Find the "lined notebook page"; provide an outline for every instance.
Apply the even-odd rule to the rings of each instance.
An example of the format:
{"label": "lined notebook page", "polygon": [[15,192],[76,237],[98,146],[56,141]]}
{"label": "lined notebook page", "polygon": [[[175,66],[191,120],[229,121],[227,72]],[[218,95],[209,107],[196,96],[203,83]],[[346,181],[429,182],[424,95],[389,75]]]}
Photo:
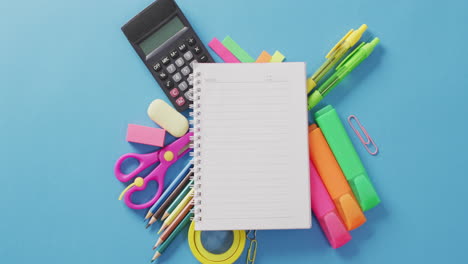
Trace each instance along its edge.
{"label": "lined notebook page", "polygon": [[199,153],[199,164],[195,164],[195,185],[200,196],[196,198],[200,203],[195,211],[196,230],[238,230],[261,229],[290,229],[311,228],[307,126],[306,77],[304,63],[267,63],[213,64],[199,64],[195,66],[194,102],[195,122],[200,121],[197,127],[201,132],[195,131],[195,153]]}

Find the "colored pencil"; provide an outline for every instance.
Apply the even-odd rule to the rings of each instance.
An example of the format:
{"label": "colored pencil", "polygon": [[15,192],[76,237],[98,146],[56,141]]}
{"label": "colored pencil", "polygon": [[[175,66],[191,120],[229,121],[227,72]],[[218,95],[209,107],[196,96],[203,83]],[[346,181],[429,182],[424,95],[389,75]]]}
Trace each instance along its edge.
{"label": "colored pencil", "polygon": [[184,218],[187,214],[189,214],[194,205],[193,200],[186,205],[180,213],[159,238],[153,248],[154,249],[156,248],[168,238],[172,232],[179,224]]}
{"label": "colored pencil", "polygon": [[[150,218],[159,208],[162,204],[173,191],[182,180],[189,174],[190,174],[192,163],[190,160],[188,163],[176,177],[162,194],[158,200],[156,202],[149,210],[145,218],[146,219]],[[164,186],[157,186],[160,188],[164,188]]]}
{"label": "colored pencil", "polygon": [[157,220],[163,213],[168,207],[178,196],[184,189],[189,181],[192,175],[192,173],[188,173],[175,189],[164,202],[156,212],[152,215],[150,220],[146,227],[147,228],[157,221]]}
{"label": "colored pencil", "polygon": [[158,232],[158,234],[164,230],[166,228],[173,222],[176,217],[188,203],[192,201],[193,197],[194,190],[192,189],[191,189],[184,198],[179,204],[170,215],[164,222],[161,228]]}
{"label": "colored pencil", "polygon": [[159,247],[153,257],[151,261],[153,261],[160,257],[161,255],[167,248],[174,239],[181,231],[184,228],[191,222],[191,218],[193,217],[193,213],[191,212],[185,216],[185,217],[177,227],[165,241]]}
{"label": "colored pencil", "polygon": [[169,206],[165,212],[161,220],[165,220],[172,212],[182,200],[185,196],[190,190],[193,183],[193,180],[191,180],[187,186],[183,189],[177,197]]}

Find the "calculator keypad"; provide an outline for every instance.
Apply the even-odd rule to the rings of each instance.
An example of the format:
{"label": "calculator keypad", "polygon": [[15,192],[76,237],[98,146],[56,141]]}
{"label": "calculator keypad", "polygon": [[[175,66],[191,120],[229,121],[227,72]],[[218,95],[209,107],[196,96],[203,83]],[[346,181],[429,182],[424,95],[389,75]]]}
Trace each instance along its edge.
{"label": "calculator keypad", "polygon": [[168,78],[168,75],[164,70],[159,73],[159,78],[162,80],[164,80]]}
{"label": "calculator keypad", "polygon": [[187,82],[184,81],[182,82],[178,85],[178,87],[181,91],[185,91],[188,87],[188,86]]}
{"label": "calculator keypad", "polygon": [[167,80],[164,85],[165,85],[166,88],[169,89],[173,87],[174,85],[173,81],[171,80]]}
{"label": "calculator keypad", "polygon": [[187,39],[187,43],[191,46],[195,45],[196,43],[196,42],[195,38],[191,37]]}
{"label": "calculator keypad", "polygon": [[167,55],[166,57],[163,57],[161,61],[164,65],[166,65],[170,63],[170,59]]}
{"label": "calculator keypad", "polygon": [[195,53],[196,54],[200,54],[202,51],[200,47],[199,46],[195,46],[193,49]]}
{"label": "calculator keypad", "polygon": [[185,103],[186,102],[184,98],[182,97],[180,97],[175,101],[178,106],[183,106]]}
{"label": "calculator keypad", "polygon": [[179,73],[177,73],[172,76],[173,80],[177,83],[182,80],[182,75]]}
{"label": "calculator keypad", "polygon": [[171,96],[173,97],[177,97],[179,94],[179,90],[177,88],[173,88],[170,92]]}
{"label": "calculator keypad", "polygon": [[180,68],[181,67],[184,65],[184,59],[182,58],[178,58],[175,62],[176,65],[178,65],[176,66]]}
{"label": "calculator keypad", "polygon": [[183,56],[186,61],[190,61],[193,57],[193,55],[191,51],[187,51],[189,52],[186,52]]}
{"label": "calculator keypad", "polygon": [[170,57],[174,59],[178,57],[179,55],[178,51],[176,50],[174,50],[170,52]]}
{"label": "calculator keypad", "polygon": [[187,48],[186,44],[182,44],[178,46],[179,51],[183,52],[187,50]]}
{"label": "calculator keypad", "polygon": [[170,74],[174,73],[176,70],[176,66],[175,68],[174,64],[170,64],[167,68],[167,72]]}
{"label": "calculator keypad", "polygon": [[157,72],[161,70],[162,69],[162,65],[160,63],[156,63],[153,67],[153,69]]}
{"label": "calculator keypad", "polygon": [[203,45],[197,45],[197,40],[193,37],[189,37],[177,45],[175,49],[170,50],[168,53],[159,58],[159,61],[152,66],[158,77],[161,81],[161,83],[169,97],[179,111],[186,109],[188,107],[188,103],[193,100],[193,90],[192,92],[193,79],[192,75],[194,62],[207,62],[209,58],[203,50]]}
{"label": "calculator keypad", "polygon": [[187,66],[185,66],[185,67],[181,69],[181,73],[185,76],[186,76],[191,73],[191,69]]}

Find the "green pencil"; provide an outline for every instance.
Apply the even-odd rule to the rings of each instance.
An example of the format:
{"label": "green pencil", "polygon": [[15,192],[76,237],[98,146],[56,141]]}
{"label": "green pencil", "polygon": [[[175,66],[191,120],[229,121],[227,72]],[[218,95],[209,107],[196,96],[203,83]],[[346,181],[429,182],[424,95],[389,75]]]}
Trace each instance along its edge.
{"label": "green pencil", "polygon": [[181,230],[191,222],[191,218],[193,217],[193,212],[190,212],[190,213],[186,215],[184,219],[181,222],[171,234],[158,248],[151,261],[153,261],[160,257],[161,255],[166,249],[169,245],[174,239],[181,231]]}
{"label": "green pencil", "polygon": [[186,195],[190,190],[190,187],[193,183],[194,181],[192,180],[194,179],[190,180],[188,184],[181,192],[176,198],[170,205],[164,214],[161,220],[163,220],[167,218],[173,211]]}

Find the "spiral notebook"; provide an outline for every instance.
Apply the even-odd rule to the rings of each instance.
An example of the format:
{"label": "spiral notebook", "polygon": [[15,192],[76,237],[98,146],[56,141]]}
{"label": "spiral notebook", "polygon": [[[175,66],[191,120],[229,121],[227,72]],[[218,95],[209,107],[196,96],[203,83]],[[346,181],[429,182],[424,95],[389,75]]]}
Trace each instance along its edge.
{"label": "spiral notebook", "polygon": [[194,146],[195,230],[301,229],[311,228],[310,191],[309,187],[308,122],[306,98],[306,75],[304,63],[206,63],[194,65],[194,90],[193,115]]}

